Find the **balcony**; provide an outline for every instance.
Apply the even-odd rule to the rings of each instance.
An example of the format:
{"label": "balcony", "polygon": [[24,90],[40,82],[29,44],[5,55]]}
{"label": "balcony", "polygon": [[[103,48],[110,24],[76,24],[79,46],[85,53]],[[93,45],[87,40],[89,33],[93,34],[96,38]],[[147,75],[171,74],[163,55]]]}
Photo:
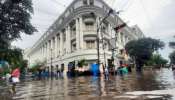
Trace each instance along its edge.
{"label": "balcony", "polygon": [[96,36],[96,31],[94,30],[85,30],[83,31],[84,35],[85,36]]}
{"label": "balcony", "polygon": [[85,18],[84,21],[86,23],[94,23],[95,21],[95,19],[91,17],[87,18]]}
{"label": "balcony", "polygon": [[71,34],[71,40],[77,39],[76,38],[76,32],[74,30]]}

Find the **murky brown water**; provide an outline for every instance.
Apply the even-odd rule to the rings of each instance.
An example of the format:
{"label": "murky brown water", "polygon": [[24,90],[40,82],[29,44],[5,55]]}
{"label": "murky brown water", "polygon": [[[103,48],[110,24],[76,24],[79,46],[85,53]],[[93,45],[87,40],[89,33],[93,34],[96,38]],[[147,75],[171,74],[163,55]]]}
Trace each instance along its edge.
{"label": "murky brown water", "polygon": [[[104,77],[84,77],[69,78],[60,79],[62,78],[55,79],[51,79],[32,81],[28,81],[18,84],[16,89],[17,91],[16,95],[13,96],[12,99],[17,100],[175,100],[175,95],[171,92],[175,91],[175,76],[171,70],[165,69],[161,69],[163,70],[159,70],[153,71],[149,70],[145,71],[142,75],[138,75],[133,72],[132,74],[127,75],[123,77],[119,76],[110,76],[109,80],[105,80]],[[4,91],[1,91],[1,95],[0,99],[5,100],[7,100],[11,98],[11,97],[8,92]],[[135,93],[134,91],[140,91]]]}

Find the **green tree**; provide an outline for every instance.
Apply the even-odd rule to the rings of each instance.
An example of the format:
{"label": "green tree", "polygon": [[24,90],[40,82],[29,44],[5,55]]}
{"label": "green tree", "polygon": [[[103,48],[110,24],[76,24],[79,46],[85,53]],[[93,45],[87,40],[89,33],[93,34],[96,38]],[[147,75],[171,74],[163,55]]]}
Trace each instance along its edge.
{"label": "green tree", "polygon": [[[169,42],[169,45],[170,47],[175,49],[175,41],[171,41],[173,42]],[[174,37],[175,39],[175,36]]]}
{"label": "green tree", "polygon": [[163,49],[164,45],[165,44],[161,41],[157,39],[147,38],[144,38],[140,39],[131,41],[126,44],[125,48],[130,57],[135,61],[136,65],[136,70],[138,71],[142,71],[142,68],[145,63],[150,59],[151,59],[152,55],[154,52],[160,50],[158,49]]}
{"label": "green tree", "polygon": [[150,60],[147,61],[147,65],[158,67],[163,67],[169,62],[167,60],[163,58],[160,54],[153,54]]}
{"label": "green tree", "polygon": [[10,45],[11,42],[17,39],[21,38],[21,33],[29,34],[30,35],[37,31],[32,25],[30,21],[31,17],[32,12],[33,14],[32,0],[2,0],[4,1],[0,1],[0,48],[5,48]]}
{"label": "green tree", "polygon": [[82,60],[78,61],[78,67],[80,67],[80,68],[87,65],[87,63],[85,59],[80,59]]}
{"label": "green tree", "polygon": [[36,72],[41,69],[41,68],[45,66],[46,62],[44,60],[43,62],[36,60],[34,65],[28,69],[30,70],[30,71],[35,73]]}
{"label": "green tree", "polygon": [[[10,67],[12,70],[16,68],[20,68],[21,73],[24,74],[25,74],[25,71],[27,67],[27,60],[24,60],[23,57],[22,50],[19,48],[9,48],[7,49],[0,49],[0,59],[1,57],[0,62],[2,60],[3,61],[7,61],[9,63]],[[5,67],[4,67],[3,71],[4,75],[8,70],[9,72],[9,68]]]}
{"label": "green tree", "polygon": [[169,56],[171,63],[171,64],[175,64],[175,51],[173,51]]}
{"label": "green tree", "polygon": [[37,31],[35,27],[33,27],[30,20],[31,20],[31,14],[33,14],[32,0],[0,0],[0,60],[3,60],[8,61],[12,68],[19,67],[21,68],[22,67],[24,62],[25,62],[23,59],[22,50],[18,48],[12,48],[11,46],[11,42],[13,41],[21,38],[21,34],[26,34],[30,35]]}
{"label": "green tree", "polygon": [[[171,64],[175,64],[175,50],[171,53],[170,53],[169,57],[171,62]],[[175,48],[175,41],[174,43],[173,41],[169,43],[169,47],[173,48],[174,50]],[[175,36],[174,37],[175,39]]]}
{"label": "green tree", "polygon": [[20,63],[23,59],[23,57],[22,50],[19,48],[10,48],[6,49],[0,49],[0,60],[4,60],[9,62],[9,64],[13,66],[14,65],[20,65]]}

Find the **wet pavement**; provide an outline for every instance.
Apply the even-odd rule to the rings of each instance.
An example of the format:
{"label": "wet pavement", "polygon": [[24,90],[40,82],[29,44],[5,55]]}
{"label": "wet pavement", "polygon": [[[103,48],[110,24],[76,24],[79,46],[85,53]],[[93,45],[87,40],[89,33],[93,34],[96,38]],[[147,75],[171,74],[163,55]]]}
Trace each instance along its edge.
{"label": "wet pavement", "polygon": [[93,76],[86,77],[66,78],[60,78],[56,79],[56,78],[51,79],[39,80],[29,80],[25,82],[21,82],[21,83],[17,85],[16,89],[17,93],[13,96],[8,92],[8,87],[4,87],[0,86],[0,100],[12,100],[10,99],[17,100],[175,100],[175,73],[168,69],[164,69],[160,70],[147,70],[142,74],[137,74],[134,72],[131,74],[126,75],[122,77],[120,76],[110,76],[108,81],[103,76],[99,77],[91,77]]}

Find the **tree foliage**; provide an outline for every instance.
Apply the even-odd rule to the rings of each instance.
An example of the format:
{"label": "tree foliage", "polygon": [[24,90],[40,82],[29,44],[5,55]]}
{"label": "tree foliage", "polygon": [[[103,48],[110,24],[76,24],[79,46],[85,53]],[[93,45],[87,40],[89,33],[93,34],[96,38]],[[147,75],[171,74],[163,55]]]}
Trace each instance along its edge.
{"label": "tree foliage", "polygon": [[43,67],[45,66],[46,62],[47,61],[40,62],[42,61],[35,61],[35,65],[33,65],[33,66],[29,68],[29,71],[33,72],[37,72],[39,70]]}
{"label": "tree foliage", "polygon": [[[171,53],[170,53],[169,57],[172,64],[175,64],[175,50]],[[173,42],[169,42],[169,46],[174,49],[175,49],[175,42],[171,41]],[[174,37],[175,39],[175,36]]]}
{"label": "tree foliage", "polygon": [[2,0],[4,1],[0,1],[0,47],[3,48],[8,46],[6,45],[9,45],[11,41],[21,38],[21,33],[29,34],[30,35],[37,31],[32,25],[30,21],[31,17],[32,12],[33,14],[32,0]]}
{"label": "tree foliage", "polygon": [[9,62],[10,65],[19,65],[20,63],[23,59],[23,57],[22,50],[18,48],[10,48],[6,49],[0,49],[0,60],[4,60]]}
{"label": "tree foliage", "polygon": [[166,65],[168,62],[167,60],[163,58],[160,54],[153,54],[150,60],[148,62],[147,60],[147,65],[159,67]]}
{"label": "tree foliage", "polygon": [[170,42],[169,45],[171,48],[175,48],[175,42]]}
{"label": "tree foliage", "polygon": [[175,51],[173,51],[169,56],[171,63],[171,64],[175,64]]}
{"label": "tree foliage", "polygon": [[[175,49],[175,42],[171,41],[173,42],[169,42],[169,45],[170,47]],[[175,39],[175,36],[174,37]]]}
{"label": "tree foliage", "polygon": [[[25,69],[27,66],[27,62],[28,64],[27,60],[24,60],[23,58],[23,54],[21,49],[19,48],[9,48],[7,49],[0,49],[0,61],[7,61],[9,63],[10,67],[12,70],[16,68],[20,68],[21,73],[25,73]],[[4,66],[5,70],[4,68],[3,71],[4,75],[8,70],[9,72],[9,68],[5,67]]]}
{"label": "tree foliage", "polygon": [[80,67],[80,68],[87,65],[87,63],[85,59],[80,59],[82,60],[78,61],[78,67]]}
{"label": "tree foliage", "polygon": [[152,56],[153,52],[160,50],[158,49],[163,49],[164,45],[165,44],[161,41],[157,39],[147,38],[144,38],[140,39],[131,41],[126,44],[125,48],[130,57],[135,60],[136,64],[140,65],[141,66],[147,62]]}

